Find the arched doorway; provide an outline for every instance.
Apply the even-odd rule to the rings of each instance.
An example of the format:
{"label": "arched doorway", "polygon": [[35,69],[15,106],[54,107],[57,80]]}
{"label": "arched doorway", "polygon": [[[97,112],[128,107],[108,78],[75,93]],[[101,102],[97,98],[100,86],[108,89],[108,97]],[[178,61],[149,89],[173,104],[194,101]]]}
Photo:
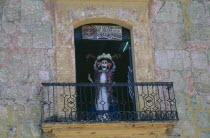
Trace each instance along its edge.
{"label": "arched doorway", "polygon": [[[96,83],[94,76],[94,65],[96,58],[104,53],[112,56],[116,66],[116,70],[114,73],[112,83],[133,83],[133,71],[132,58],[131,43],[130,30],[120,26],[113,24],[99,24],[87,24],[79,27],[74,30],[75,46],[75,50],[76,72],[76,83],[91,83],[89,76],[93,80],[92,83]],[[135,96],[134,95],[134,90],[126,88],[121,88],[120,92],[113,92],[113,96],[118,102],[118,106],[110,106],[109,110],[110,112],[115,111],[134,111],[135,106],[133,101]],[[96,96],[95,90],[90,88],[78,88],[77,97],[77,111],[89,111],[87,112],[95,111],[95,107],[94,100]],[[101,33],[108,33],[109,29],[118,28],[114,31],[119,31],[118,37],[114,34],[108,38],[101,36],[97,38],[91,36],[94,31],[98,28],[106,28],[105,30],[101,30],[100,34]],[[88,28],[88,32],[90,36],[89,38],[84,36],[84,28]],[[126,105],[122,104],[126,101]],[[86,105],[81,104],[85,102]],[[109,31],[112,32],[114,30]],[[108,34],[104,34],[105,36]]]}
{"label": "arched doorway", "polygon": [[[131,70],[133,68],[132,65],[132,61],[130,35],[130,31],[122,26],[122,39],[120,40],[116,40],[110,39],[112,40],[104,39],[83,39],[82,32],[82,25],[74,30],[75,42],[75,47],[76,67],[76,82],[79,83],[89,82],[87,78],[88,73],[93,73],[93,64],[94,62],[86,58],[87,55],[91,55],[96,57],[101,54],[104,53],[108,54],[108,53],[112,56],[117,55],[119,59],[115,60],[116,67],[116,71],[114,77],[114,82],[119,83],[127,83],[128,81],[127,75],[128,71],[128,66]],[[107,26],[117,26],[113,24],[90,24],[90,26],[92,25]],[[131,77],[132,81],[133,81],[133,76]],[[83,25],[86,26],[88,25]]]}

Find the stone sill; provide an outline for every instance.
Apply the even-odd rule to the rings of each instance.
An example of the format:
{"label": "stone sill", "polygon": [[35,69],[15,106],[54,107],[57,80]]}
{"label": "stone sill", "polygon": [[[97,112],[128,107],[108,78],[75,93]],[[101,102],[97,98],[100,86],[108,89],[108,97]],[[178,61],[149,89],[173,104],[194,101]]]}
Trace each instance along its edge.
{"label": "stone sill", "polygon": [[134,122],[124,123],[126,122],[118,123],[73,123],[69,124],[59,123],[43,123],[42,126],[43,131],[49,135],[47,136],[53,137],[60,138],[58,137],[79,138],[83,137],[100,138],[104,138],[125,137],[129,137],[127,138],[133,137],[138,138],[136,137],[149,136],[160,136],[165,134],[167,130],[171,129],[175,124],[178,121],[165,121],[163,122]]}

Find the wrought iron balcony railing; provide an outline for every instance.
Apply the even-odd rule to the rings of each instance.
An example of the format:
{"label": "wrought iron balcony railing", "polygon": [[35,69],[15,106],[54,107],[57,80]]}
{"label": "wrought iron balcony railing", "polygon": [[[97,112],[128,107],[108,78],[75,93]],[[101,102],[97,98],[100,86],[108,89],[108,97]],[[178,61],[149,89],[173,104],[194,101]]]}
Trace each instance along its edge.
{"label": "wrought iron balcony railing", "polygon": [[92,84],[78,83],[42,83],[42,122],[65,122],[69,123],[74,122],[115,122],[128,121],[126,122],[135,121],[157,121],[178,120],[178,115],[176,105],[176,101],[173,88],[173,82],[147,82],[145,83],[111,83],[98,84],[90,83]]}

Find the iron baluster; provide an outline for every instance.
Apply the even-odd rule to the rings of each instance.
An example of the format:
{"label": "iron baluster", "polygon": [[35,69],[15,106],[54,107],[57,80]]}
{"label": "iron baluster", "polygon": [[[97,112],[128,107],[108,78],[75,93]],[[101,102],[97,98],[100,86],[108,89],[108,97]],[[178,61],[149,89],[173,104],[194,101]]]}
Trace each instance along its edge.
{"label": "iron baluster", "polygon": [[47,93],[48,97],[47,96],[48,100],[47,98],[48,104],[47,102],[48,106],[48,113],[49,123],[51,119],[50,118],[50,102],[49,98],[50,100],[49,95],[49,88],[51,87],[48,87],[48,89]]}
{"label": "iron baluster", "polygon": [[177,109],[176,103],[175,94],[173,86],[173,83],[172,85],[172,89],[174,97],[174,103],[175,111],[174,111],[176,115],[176,119],[179,120]]}
{"label": "iron baluster", "polygon": [[125,106],[126,102],[124,100],[123,89],[124,88],[120,87],[121,88],[121,92],[122,96],[121,94],[122,100],[121,104],[123,105],[123,111],[125,111]]}
{"label": "iron baluster", "polygon": [[160,110],[162,109],[161,106],[162,108],[161,104],[162,100],[161,101],[159,90],[159,86],[155,86],[157,87],[158,95],[158,101],[160,106]]}
{"label": "iron baluster", "polygon": [[170,86],[167,86],[168,96],[168,100],[167,101],[169,102],[170,106],[170,111],[172,111],[172,102],[171,104],[172,100],[171,102],[170,91]]}
{"label": "iron baluster", "polygon": [[43,87],[42,85],[40,92],[41,90],[41,123],[45,122],[44,121],[44,92]]}
{"label": "iron baluster", "polygon": [[165,107],[165,112],[167,110],[165,97],[164,86],[162,84],[162,89],[164,101]]}
{"label": "iron baluster", "polygon": [[53,88],[53,116],[55,116],[55,97],[54,90],[54,86],[52,86]]}

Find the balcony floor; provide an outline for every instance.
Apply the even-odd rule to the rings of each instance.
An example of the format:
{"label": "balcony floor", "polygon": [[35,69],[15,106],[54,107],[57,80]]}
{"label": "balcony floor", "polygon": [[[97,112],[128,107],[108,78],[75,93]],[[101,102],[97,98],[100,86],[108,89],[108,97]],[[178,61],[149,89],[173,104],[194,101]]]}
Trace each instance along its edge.
{"label": "balcony floor", "polygon": [[79,138],[83,137],[88,138],[86,137],[95,138],[114,138],[119,137],[134,138],[132,137],[138,138],[147,137],[149,136],[150,138],[153,137],[160,136],[165,134],[167,130],[171,129],[175,124],[178,121],[164,121],[160,122],[130,122],[110,123],[69,123],[71,124],[63,123],[43,123],[42,125],[43,131],[49,135],[51,137],[62,138],[66,137],[71,138]]}

